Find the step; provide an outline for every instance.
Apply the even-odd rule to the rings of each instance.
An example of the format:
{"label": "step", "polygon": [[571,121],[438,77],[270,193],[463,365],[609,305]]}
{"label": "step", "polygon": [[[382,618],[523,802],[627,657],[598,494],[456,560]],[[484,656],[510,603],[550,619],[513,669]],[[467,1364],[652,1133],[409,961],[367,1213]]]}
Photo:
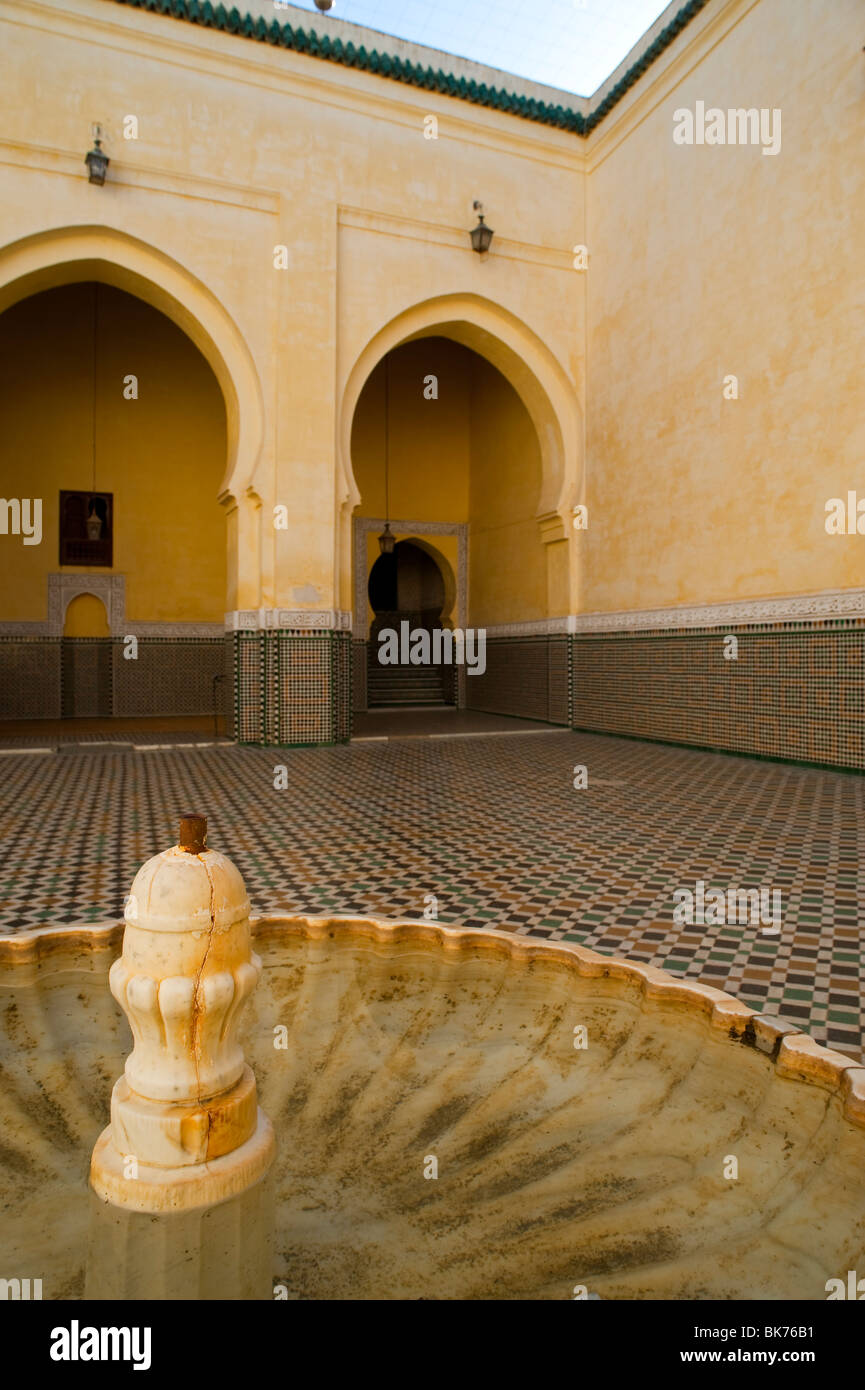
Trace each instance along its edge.
{"label": "step", "polygon": [[429,688],[441,689],[443,685],[442,679],[401,680],[397,679],[383,679],[377,675],[368,678],[368,686],[390,689],[404,688],[408,689]]}
{"label": "step", "polygon": [[384,695],[396,694],[404,692],[410,695],[418,693],[433,693],[439,697],[443,697],[443,688],[441,682],[427,683],[369,682],[367,688],[370,693],[380,693]]}
{"label": "step", "polygon": [[368,667],[370,674],[386,679],[404,679],[408,680],[441,679],[445,673],[441,668],[427,667],[406,668],[396,667],[384,667],[377,665]]}
{"label": "step", "polygon": [[392,708],[414,706],[433,709],[443,709],[454,708],[442,699],[437,700],[427,697],[415,699],[406,698],[398,699],[368,699],[367,705],[369,709],[378,708]]}
{"label": "step", "polygon": [[408,702],[412,703],[425,702],[433,704],[447,703],[441,690],[430,691],[426,690],[417,691],[405,690],[367,690],[367,697],[368,703],[395,703]]}

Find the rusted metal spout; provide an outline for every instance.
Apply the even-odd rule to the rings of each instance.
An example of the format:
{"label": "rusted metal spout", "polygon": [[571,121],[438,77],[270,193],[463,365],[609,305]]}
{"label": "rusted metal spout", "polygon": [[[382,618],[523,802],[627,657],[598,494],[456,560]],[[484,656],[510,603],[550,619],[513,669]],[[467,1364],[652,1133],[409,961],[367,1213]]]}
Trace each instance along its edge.
{"label": "rusted metal spout", "polygon": [[178,843],[178,847],[189,853],[197,855],[202,853],[206,850],[207,828],[207,817],[195,814],[191,814],[181,817]]}

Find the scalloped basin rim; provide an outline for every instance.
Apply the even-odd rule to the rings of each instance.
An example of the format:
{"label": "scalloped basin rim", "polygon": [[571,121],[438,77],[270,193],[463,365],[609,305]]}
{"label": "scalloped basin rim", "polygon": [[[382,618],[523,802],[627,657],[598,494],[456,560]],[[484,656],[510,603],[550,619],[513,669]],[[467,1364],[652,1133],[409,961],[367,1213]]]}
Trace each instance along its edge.
{"label": "scalloped basin rim", "polygon": [[[263,916],[253,926],[264,969],[244,1024],[244,1047],[277,1138],[273,1278],[296,1299],[570,1299],[577,1282],[609,1299],[824,1299],[828,1282],[865,1260],[865,1066],[824,1048],[783,1020],[766,1018],[715,988],[574,944],[428,922],[297,916]],[[110,923],[0,937],[0,1058],[9,1080],[0,1090],[1,1184],[8,1191],[0,1247],[7,1267],[38,1272],[51,1299],[86,1297],[92,1204],[87,1182],[93,1145],[106,1124],[108,1099],[131,1048],[127,1023],[107,985],[125,927]],[[203,1261],[178,1297],[206,1297],[213,1261]],[[584,1025],[591,1045],[579,1045],[574,1025]]]}
{"label": "scalloped basin rim", "polygon": [[[815,1042],[810,1036],[783,1019],[761,1014],[731,995],[701,982],[681,979],[659,968],[623,958],[606,956],[572,942],[548,942],[493,929],[467,929],[424,920],[399,920],[336,916],[270,915],[250,918],[253,936],[293,935],[320,942],[338,933],[380,944],[404,944],[468,958],[494,957],[526,967],[537,961],[556,965],[583,978],[608,978],[639,987],[646,1002],[678,1005],[687,1013],[708,1017],[713,1027],[726,1032],[732,1042],[756,1048],[770,1057],[780,1075],[821,1087],[839,1095],[844,1116],[854,1125],[865,1129],[865,1064]],[[0,936],[0,966],[48,964],[51,957],[70,950],[120,950],[124,928],[123,921],[86,926],[40,928],[11,936]]]}

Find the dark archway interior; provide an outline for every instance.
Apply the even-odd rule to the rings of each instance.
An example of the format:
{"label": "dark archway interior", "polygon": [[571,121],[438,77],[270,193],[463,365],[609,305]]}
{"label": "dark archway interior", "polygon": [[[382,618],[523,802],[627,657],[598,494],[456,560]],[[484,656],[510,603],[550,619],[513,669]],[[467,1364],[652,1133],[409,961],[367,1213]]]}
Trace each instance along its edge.
{"label": "dark archway interior", "polygon": [[409,620],[413,627],[422,627],[428,630],[441,626],[442,612],[445,601],[445,585],[441,571],[432,556],[419,546],[409,541],[397,542],[392,554],[380,556],[372,567],[368,586],[369,600],[375,614],[373,629],[374,633],[382,626],[392,626],[400,620]]}
{"label": "dark archway interior", "polygon": [[445,582],[441,570],[433,557],[422,547],[409,541],[397,542],[392,554],[380,556],[372,567],[368,584],[369,602],[374,611],[368,651],[368,702],[370,707],[390,705],[441,705],[454,703],[455,691],[452,668],[439,665],[382,665],[379,661],[379,635],[385,628],[400,632],[400,623],[408,622],[411,632],[421,628],[430,631],[443,626],[442,615],[446,600]]}

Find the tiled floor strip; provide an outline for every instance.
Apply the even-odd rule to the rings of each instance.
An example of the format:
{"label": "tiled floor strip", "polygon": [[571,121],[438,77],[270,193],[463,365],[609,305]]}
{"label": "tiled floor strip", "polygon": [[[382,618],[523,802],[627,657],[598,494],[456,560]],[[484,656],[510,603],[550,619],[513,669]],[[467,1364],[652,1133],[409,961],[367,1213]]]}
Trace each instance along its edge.
{"label": "tiled floor strip", "polygon": [[[859,1057],[863,1022],[860,945],[865,899],[865,780],[856,776],[564,731],[545,737],[402,739],[311,750],[173,744],[149,757],[126,745],[67,745],[52,756],[9,757],[0,778],[0,931],[17,932],[47,923],[100,922],[120,915],[125,894],[141,861],[172,842],[180,812],[207,813],[211,842],[236,861],[246,880],[255,910],[421,917],[434,894],[439,920],[582,942],[603,952],[629,956],[730,991],[763,1010],[793,1019],[820,1041]],[[780,890],[783,923],[778,935],[764,934],[759,925],[675,925],[673,893],[700,880],[708,887]],[[588,767],[589,787],[573,787],[576,764]],[[274,768],[287,767],[288,789],[274,789]]]}

